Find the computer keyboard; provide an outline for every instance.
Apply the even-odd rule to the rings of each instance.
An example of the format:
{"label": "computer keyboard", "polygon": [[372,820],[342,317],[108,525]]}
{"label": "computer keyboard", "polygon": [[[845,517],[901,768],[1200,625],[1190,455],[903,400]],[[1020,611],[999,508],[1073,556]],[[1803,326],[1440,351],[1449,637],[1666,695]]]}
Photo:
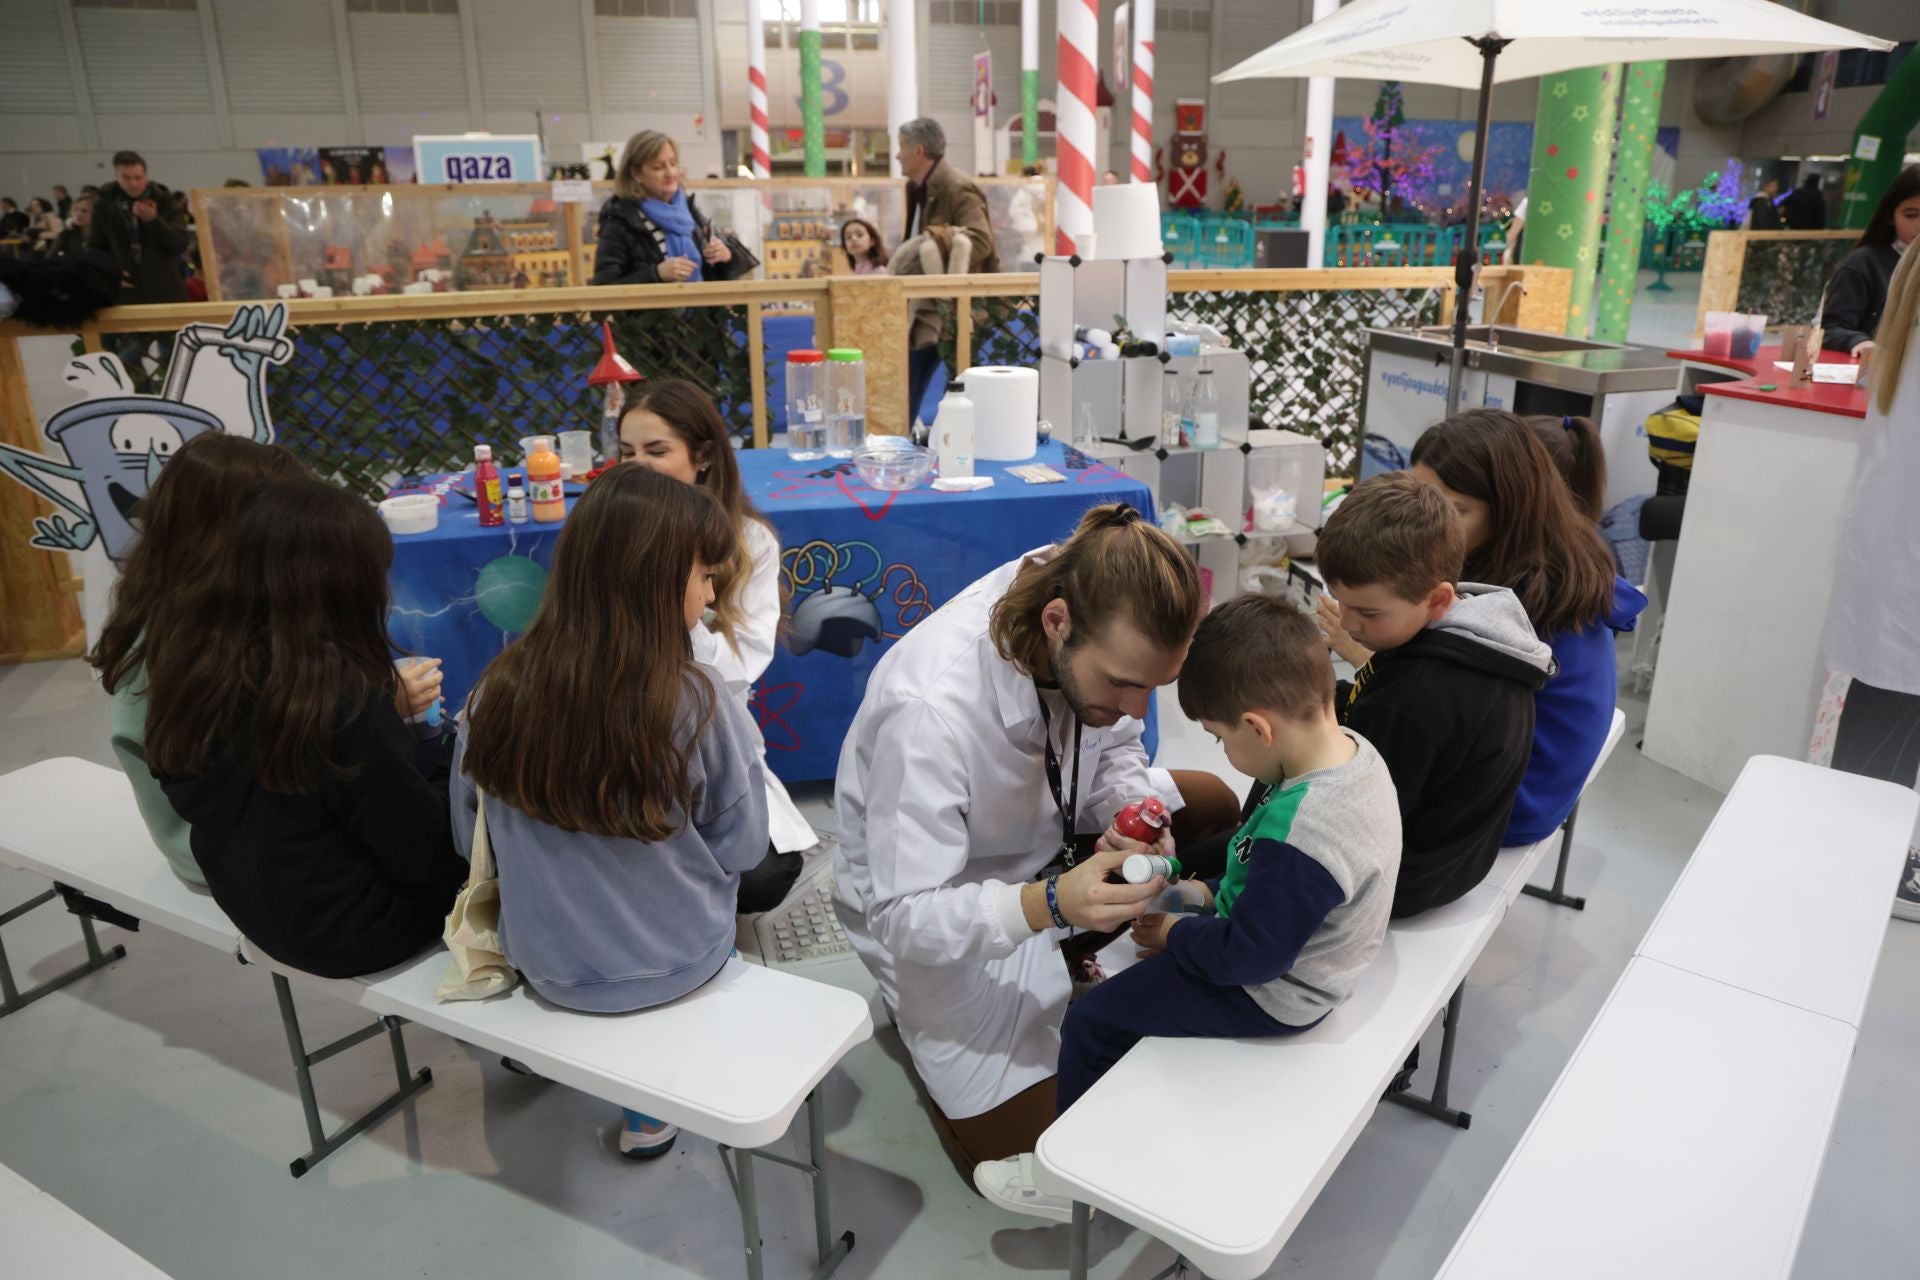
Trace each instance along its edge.
{"label": "computer keyboard", "polygon": [[743,957],[776,968],[803,968],[853,956],[852,944],[838,922],[832,901],[833,877],[833,852],[831,844],[825,843],[808,853],[802,876],[781,906],[757,916],[738,918],[736,943]]}

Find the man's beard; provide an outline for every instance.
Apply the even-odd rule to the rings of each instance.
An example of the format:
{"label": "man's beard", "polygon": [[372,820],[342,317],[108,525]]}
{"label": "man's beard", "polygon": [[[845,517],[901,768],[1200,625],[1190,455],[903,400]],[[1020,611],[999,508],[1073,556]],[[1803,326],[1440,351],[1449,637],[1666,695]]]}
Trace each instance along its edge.
{"label": "man's beard", "polygon": [[1119,716],[1110,710],[1091,706],[1087,701],[1075,677],[1071,661],[1072,645],[1069,641],[1053,658],[1055,680],[1069,709],[1081,723],[1099,727],[1115,723]]}

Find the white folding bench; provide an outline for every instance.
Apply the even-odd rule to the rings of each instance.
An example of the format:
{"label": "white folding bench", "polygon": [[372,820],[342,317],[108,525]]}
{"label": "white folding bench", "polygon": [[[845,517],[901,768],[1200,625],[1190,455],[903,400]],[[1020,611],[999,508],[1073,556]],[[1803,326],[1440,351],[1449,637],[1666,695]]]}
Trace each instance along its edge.
{"label": "white folding bench", "polygon": [[[150,841],[124,774],[86,761],[56,758],[0,777],[0,860],[74,886],[144,920],[185,934],[266,969],[274,980],[313,1150],[291,1164],[296,1178],[431,1082],[430,1072],[409,1073],[399,1028],[408,1020],[525,1064],[541,1076],[673,1123],[718,1142],[741,1209],[750,1280],[763,1275],[753,1156],[798,1169],[812,1178],[820,1277],[830,1273],[853,1247],[853,1232],[832,1239],[824,1146],[825,1124],[816,1088],[842,1056],[872,1035],[868,1003],[855,993],[734,959],[697,991],[670,1004],[632,1014],[590,1015],[549,1006],[523,985],[487,1001],[441,1004],[432,995],[450,960],[440,949],[385,973],[347,980],[320,978],[276,963],[243,940],[208,894],[179,882]],[[367,1113],[331,1135],[324,1133],[309,1068],[385,1030],[394,1056],[398,1089]],[[293,1007],[291,983],[325,991],[376,1016],[373,1024],[314,1051],[306,1049]],[[803,1163],[761,1148],[781,1139],[804,1102],[809,1112],[811,1158]],[[16,1008],[93,968],[91,963],[21,997]],[[57,895],[50,892],[2,918],[1,923]],[[116,947],[100,964],[125,953]]]}
{"label": "white folding bench", "polygon": [[[1044,1132],[1035,1149],[1038,1189],[1074,1201],[1068,1266],[1073,1280],[1085,1280],[1090,1206],[1112,1214],[1174,1247],[1179,1257],[1161,1276],[1190,1263],[1215,1280],[1249,1280],[1264,1273],[1375,1110],[1387,1085],[1438,1012],[1444,1009],[1444,1031],[1434,1090],[1428,1098],[1397,1092],[1389,1100],[1465,1129],[1472,1117],[1448,1106],[1448,1085],[1466,975],[1557,836],[1530,846],[1503,850],[1483,883],[1451,904],[1394,924],[1348,1000],[1311,1030],[1281,1039],[1146,1038]],[[1136,1118],[1201,1080],[1210,1092],[1235,1099],[1234,1142],[1223,1142],[1219,1127],[1192,1125],[1160,1129],[1149,1147],[1139,1143]],[[1624,716],[1616,708],[1608,737],[1587,781],[1603,767],[1624,730]]]}
{"label": "white folding bench", "polygon": [[1459,1280],[1615,1280],[1785,1277],[1790,1275],[1834,1119],[1920,801],[1912,789],[1770,756],[1750,759],[1635,956],[1449,1256],[1441,1274]]}
{"label": "white folding bench", "polygon": [[0,1163],[0,1240],[5,1240],[5,1274],[16,1277],[74,1277],[89,1280],[167,1280],[166,1274],[52,1195],[46,1193],[8,1167]]}

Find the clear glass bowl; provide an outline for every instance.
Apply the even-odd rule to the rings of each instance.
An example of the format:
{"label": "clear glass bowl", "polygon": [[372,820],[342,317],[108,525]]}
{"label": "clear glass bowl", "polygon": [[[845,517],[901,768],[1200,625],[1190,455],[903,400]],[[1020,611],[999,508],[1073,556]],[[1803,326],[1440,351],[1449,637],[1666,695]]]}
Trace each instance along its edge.
{"label": "clear glass bowl", "polygon": [[914,488],[927,479],[934,467],[934,457],[928,449],[898,437],[878,437],[870,439],[853,453],[852,462],[864,482],[873,489],[894,491]]}

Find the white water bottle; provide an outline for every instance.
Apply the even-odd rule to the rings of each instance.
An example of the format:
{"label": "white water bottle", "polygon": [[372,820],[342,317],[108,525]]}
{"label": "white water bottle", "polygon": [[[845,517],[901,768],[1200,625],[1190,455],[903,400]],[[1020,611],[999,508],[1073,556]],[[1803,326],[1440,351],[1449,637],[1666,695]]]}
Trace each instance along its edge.
{"label": "white water bottle", "polygon": [[933,430],[938,443],[937,453],[939,475],[944,479],[965,478],[974,476],[975,426],[973,401],[965,395],[963,380],[956,379],[948,383],[945,394],[940,402]]}
{"label": "white water bottle", "polygon": [[1219,410],[1217,392],[1213,378],[1213,372],[1203,356],[1193,392],[1193,446],[1200,449],[1216,449],[1220,447]]}

